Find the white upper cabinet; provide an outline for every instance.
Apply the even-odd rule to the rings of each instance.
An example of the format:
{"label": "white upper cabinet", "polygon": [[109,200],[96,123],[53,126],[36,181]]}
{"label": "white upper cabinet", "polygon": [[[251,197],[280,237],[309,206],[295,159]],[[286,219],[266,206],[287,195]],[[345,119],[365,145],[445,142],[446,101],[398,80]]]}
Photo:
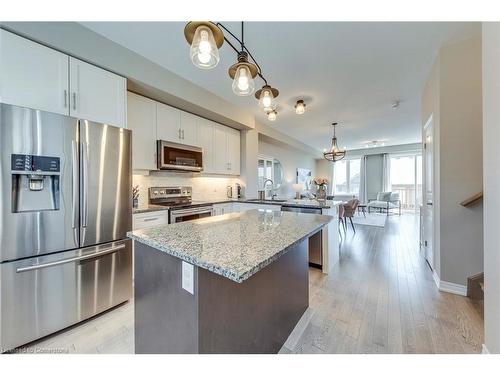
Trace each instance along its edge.
{"label": "white upper cabinet", "polygon": [[121,127],[126,127],[126,80],[124,78],[95,66],[70,57],[70,114],[75,117]]}
{"label": "white upper cabinet", "polygon": [[227,157],[229,165],[229,170],[230,174],[239,175],[240,173],[240,150],[241,146],[240,141],[240,132],[241,131],[226,127],[227,135]]}
{"label": "white upper cabinet", "polygon": [[240,131],[222,125],[216,124],[214,135],[214,168],[217,173],[221,174],[240,175]]}
{"label": "white upper cabinet", "polygon": [[127,96],[128,109],[127,112],[127,121],[128,127],[132,132],[132,165],[134,170],[153,170],[157,169],[156,145],[156,102],[142,96],[129,92]]}
{"label": "white upper cabinet", "polygon": [[229,174],[229,166],[227,158],[227,138],[226,127],[219,124],[215,124],[214,135],[214,167],[215,173],[222,174]]}
{"label": "white upper cabinet", "polygon": [[177,109],[161,103],[157,103],[157,139],[167,141],[181,143],[181,129],[180,125],[181,117],[181,111]]}
{"label": "white upper cabinet", "polygon": [[215,124],[211,121],[198,117],[197,120],[198,141],[198,145],[203,148],[203,173],[216,173],[214,166],[214,132]]}
{"label": "white upper cabinet", "polygon": [[37,109],[62,114],[121,127],[126,127],[126,79],[97,67],[70,57],[57,51],[0,29],[0,101],[9,104]]}
{"label": "white upper cabinet", "polygon": [[198,145],[197,128],[197,118],[199,117],[187,112],[181,111],[181,143],[188,145],[192,145],[193,146]]}
{"label": "white upper cabinet", "polygon": [[69,114],[68,70],[68,56],[59,52],[0,29],[0,101],[4,103],[67,115]]}
{"label": "white upper cabinet", "polygon": [[143,97],[129,92],[128,97],[128,119],[129,127],[133,132],[133,169],[157,170],[156,160],[151,154],[156,151],[156,139],[189,145],[200,146],[203,150],[203,173],[231,175],[240,175],[240,131]]}

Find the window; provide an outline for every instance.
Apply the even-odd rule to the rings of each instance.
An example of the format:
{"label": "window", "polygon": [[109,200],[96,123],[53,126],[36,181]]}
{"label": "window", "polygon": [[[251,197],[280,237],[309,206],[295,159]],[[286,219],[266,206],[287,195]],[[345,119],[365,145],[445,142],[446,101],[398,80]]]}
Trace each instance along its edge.
{"label": "window", "polygon": [[334,163],[334,194],[353,194],[357,195],[359,193],[360,175],[360,159],[354,159],[350,160],[342,160]]}
{"label": "window", "polygon": [[399,193],[402,206],[405,209],[417,209],[421,202],[422,180],[422,159],[421,155],[405,155],[397,156],[393,156],[391,156],[390,165],[390,177],[392,189],[393,192]]}

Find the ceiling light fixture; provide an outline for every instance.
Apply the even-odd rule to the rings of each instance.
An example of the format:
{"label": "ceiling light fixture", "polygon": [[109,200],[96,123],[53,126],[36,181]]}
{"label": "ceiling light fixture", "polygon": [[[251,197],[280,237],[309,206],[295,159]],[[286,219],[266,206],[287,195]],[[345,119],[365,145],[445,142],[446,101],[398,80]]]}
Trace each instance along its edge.
{"label": "ceiling light fixture", "polygon": [[334,130],[334,134],[332,140],[332,145],[329,151],[324,152],[323,155],[325,159],[334,162],[341,160],[346,156],[346,149],[342,150],[338,149],[336,134],[335,130],[338,123],[332,123]]}
{"label": "ceiling light fixture", "polygon": [[371,141],[365,142],[365,148],[370,148],[381,147],[385,146],[385,142],[380,140],[375,140]]}
{"label": "ceiling light fixture", "polygon": [[274,99],[279,95],[279,91],[271,86],[266,84],[260,90],[256,91],[255,96],[259,101],[259,106],[267,113],[275,109]]}
{"label": "ceiling light fixture", "polygon": [[[279,95],[279,91],[271,87],[263,76],[262,69],[244,43],[244,22],[241,22],[241,40],[237,37],[222,24],[206,21],[188,22],[184,30],[184,34],[190,46],[190,53],[191,59],[194,65],[203,69],[210,69],[216,66],[219,61],[219,57],[218,50],[222,45],[225,40],[237,54],[237,62],[230,67],[228,72],[233,81],[232,88],[234,93],[239,96],[247,96],[252,94],[255,88],[254,79],[258,75],[264,82],[264,86],[258,91],[256,96],[265,112],[268,112],[274,109],[273,99]],[[226,37],[222,29],[227,32],[230,36],[240,44],[240,49],[236,48]]]}
{"label": "ceiling light fixture", "polygon": [[270,121],[275,121],[277,117],[277,113],[276,110],[271,110],[271,111],[267,113],[268,119]]}
{"label": "ceiling light fixture", "polygon": [[295,109],[295,113],[299,115],[300,115],[305,113],[305,109],[306,105],[303,100],[299,100],[296,102]]}
{"label": "ceiling light fixture", "polygon": [[202,69],[211,69],[217,66],[220,58],[218,49],[221,47],[224,41],[224,36],[222,30],[215,24],[211,22],[189,22],[184,29],[185,38],[191,46],[190,49],[190,58],[194,65]]}
{"label": "ceiling light fixture", "polygon": [[232,89],[235,94],[239,96],[246,96],[251,95],[254,91],[255,87],[254,80],[257,74],[257,67],[253,64],[248,62],[248,55],[245,51],[238,52],[238,62],[232,65],[229,69],[229,75],[233,80]]}

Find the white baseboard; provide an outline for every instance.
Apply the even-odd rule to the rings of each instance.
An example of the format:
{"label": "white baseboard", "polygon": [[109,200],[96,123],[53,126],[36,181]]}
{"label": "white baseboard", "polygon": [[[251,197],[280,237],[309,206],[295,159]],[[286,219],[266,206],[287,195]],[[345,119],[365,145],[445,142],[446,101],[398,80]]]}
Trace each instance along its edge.
{"label": "white baseboard", "polygon": [[483,342],[482,346],[482,350],[481,354],[491,354],[489,350],[487,348],[485,344]]}
{"label": "white baseboard", "polygon": [[436,284],[436,285],[440,291],[446,292],[463,296],[467,296],[467,286],[444,281],[441,280],[435,271],[433,271],[433,278]]}

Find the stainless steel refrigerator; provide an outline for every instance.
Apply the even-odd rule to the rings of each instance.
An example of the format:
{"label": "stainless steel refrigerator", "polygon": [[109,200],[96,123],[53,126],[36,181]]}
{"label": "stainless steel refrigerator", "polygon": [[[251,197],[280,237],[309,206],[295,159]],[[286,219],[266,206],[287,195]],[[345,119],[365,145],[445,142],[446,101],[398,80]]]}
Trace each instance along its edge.
{"label": "stainless steel refrigerator", "polygon": [[129,130],[32,109],[0,104],[0,350],[4,352],[62,329],[99,313],[132,297],[132,246],[125,234],[132,226],[131,187],[131,134]]}

